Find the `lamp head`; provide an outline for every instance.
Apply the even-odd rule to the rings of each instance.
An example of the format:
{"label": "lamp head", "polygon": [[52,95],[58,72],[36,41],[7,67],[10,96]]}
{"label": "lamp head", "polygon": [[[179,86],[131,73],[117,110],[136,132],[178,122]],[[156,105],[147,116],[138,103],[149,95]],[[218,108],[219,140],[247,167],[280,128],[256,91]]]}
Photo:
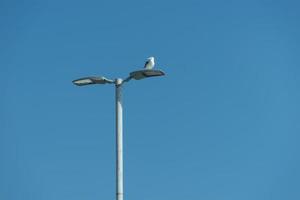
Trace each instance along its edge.
{"label": "lamp head", "polygon": [[147,70],[141,70],[135,71],[130,73],[130,77],[136,80],[138,80],[146,78],[159,76],[163,76],[166,74],[163,71],[159,70],[149,70],[145,69]]}
{"label": "lamp head", "polygon": [[114,83],[114,81],[106,78],[104,77],[86,77],[82,78],[72,81],[75,85],[80,86],[82,86],[94,84],[99,84]]}

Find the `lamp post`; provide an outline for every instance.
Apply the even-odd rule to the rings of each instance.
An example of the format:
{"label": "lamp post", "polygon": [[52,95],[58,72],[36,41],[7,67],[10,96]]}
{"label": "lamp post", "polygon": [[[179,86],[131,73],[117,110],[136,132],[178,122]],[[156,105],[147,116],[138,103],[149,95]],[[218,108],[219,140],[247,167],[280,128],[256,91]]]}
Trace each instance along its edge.
{"label": "lamp post", "polygon": [[82,78],[72,81],[75,85],[80,86],[84,86],[94,84],[115,84],[115,88],[116,94],[115,92],[116,110],[116,200],[123,200],[123,194],[124,196],[123,189],[123,118],[122,95],[122,87],[124,83],[128,82],[132,79],[139,80],[146,78],[157,76],[162,76],[166,74],[160,70],[141,70],[135,71],[130,73],[129,77],[123,80],[119,78],[114,80],[108,79],[102,76],[100,77],[88,77]]}

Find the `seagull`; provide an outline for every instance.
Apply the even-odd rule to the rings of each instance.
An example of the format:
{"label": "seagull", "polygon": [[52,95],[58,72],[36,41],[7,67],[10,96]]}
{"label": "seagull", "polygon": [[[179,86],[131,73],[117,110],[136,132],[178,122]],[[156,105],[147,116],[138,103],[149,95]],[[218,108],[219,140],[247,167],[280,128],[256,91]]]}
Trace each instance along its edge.
{"label": "seagull", "polygon": [[146,62],[144,68],[148,70],[154,69],[153,68],[155,64],[154,59],[154,57],[149,57]]}

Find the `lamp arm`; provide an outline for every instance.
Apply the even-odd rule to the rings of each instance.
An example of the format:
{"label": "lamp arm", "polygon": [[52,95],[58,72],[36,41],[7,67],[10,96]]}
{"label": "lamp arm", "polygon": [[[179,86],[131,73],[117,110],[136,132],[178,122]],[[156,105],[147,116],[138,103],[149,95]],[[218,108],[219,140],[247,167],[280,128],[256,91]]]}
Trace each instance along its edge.
{"label": "lamp arm", "polygon": [[134,77],[130,76],[128,77],[122,81],[122,84],[126,82],[128,82]]}

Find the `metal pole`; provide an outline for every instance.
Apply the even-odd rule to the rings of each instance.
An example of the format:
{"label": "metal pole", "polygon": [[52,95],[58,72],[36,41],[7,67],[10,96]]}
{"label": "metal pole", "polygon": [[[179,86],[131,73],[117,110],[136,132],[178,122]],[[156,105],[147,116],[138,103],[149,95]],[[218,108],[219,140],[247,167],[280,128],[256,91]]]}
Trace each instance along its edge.
{"label": "metal pole", "polygon": [[122,79],[117,78],[115,82],[116,90],[116,199],[119,200],[123,200],[123,117],[122,98],[121,94],[122,84]]}

